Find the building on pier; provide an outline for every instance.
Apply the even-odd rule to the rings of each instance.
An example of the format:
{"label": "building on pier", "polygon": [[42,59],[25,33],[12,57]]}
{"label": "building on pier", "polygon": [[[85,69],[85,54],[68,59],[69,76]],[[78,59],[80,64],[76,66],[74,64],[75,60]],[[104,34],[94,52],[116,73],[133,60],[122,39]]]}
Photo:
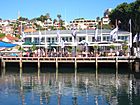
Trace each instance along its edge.
{"label": "building on pier", "polygon": [[[37,46],[37,47],[41,47],[48,48],[51,46],[52,47],[56,47],[61,46],[61,42],[60,39],[64,41],[64,45],[67,46],[75,46],[82,45],[87,46],[88,51],[89,50],[96,49],[92,47],[98,47],[98,50],[103,51],[110,51],[110,48],[111,46],[115,48],[112,49],[116,49],[113,51],[123,50],[123,48],[124,44],[128,46],[126,47],[129,48],[129,44],[131,43],[129,39],[130,35],[130,33],[125,31],[118,31],[117,34],[118,38],[114,41],[111,40],[111,37],[110,32],[113,30],[102,29],[98,29],[97,38],[96,35],[96,30],[77,30],[76,35],[76,40],[72,35],[72,30],[60,30],[59,33],[59,39],[58,41],[58,36],[57,32],[58,32],[57,30],[49,31],[42,31],[27,33],[25,33],[24,40],[24,45],[23,43],[22,47],[29,47],[33,46],[33,44]],[[127,50],[128,53],[128,49]]]}

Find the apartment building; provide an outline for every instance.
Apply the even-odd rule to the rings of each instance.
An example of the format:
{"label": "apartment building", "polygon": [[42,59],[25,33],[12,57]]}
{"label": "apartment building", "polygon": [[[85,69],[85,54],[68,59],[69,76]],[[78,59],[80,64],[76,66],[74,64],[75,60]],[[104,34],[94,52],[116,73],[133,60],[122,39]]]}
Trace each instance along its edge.
{"label": "apartment building", "polygon": [[78,18],[80,19],[76,19],[72,21],[70,21],[70,26],[74,27],[72,26],[74,26],[78,29],[84,30],[87,29],[95,29],[97,24],[96,20],[85,19],[83,18]]}

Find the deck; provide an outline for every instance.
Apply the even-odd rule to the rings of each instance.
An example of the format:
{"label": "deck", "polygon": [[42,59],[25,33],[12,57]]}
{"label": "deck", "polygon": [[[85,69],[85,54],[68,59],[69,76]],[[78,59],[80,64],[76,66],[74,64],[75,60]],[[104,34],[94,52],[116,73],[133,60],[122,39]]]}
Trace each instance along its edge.
{"label": "deck", "polygon": [[5,63],[11,62],[15,62],[19,63],[21,69],[22,67],[22,63],[24,63],[37,62],[38,64],[38,68],[40,68],[40,63],[56,63],[56,68],[58,68],[58,64],[61,63],[73,63],[75,64],[75,68],[77,68],[77,63],[95,63],[98,68],[98,63],[116,63],[116,68],[118,65],[118,63],[133,63],[135,61],[135,57],[131,56],[132,57],[121,57],[123,56],[119,57],[120,56],[114,57],[115,56],[109,57],[4,57],[4,56],[0,58],[1,59],[2,67],[5,67]]}
{"label": "deck", "polygon": [[117,62],[115,61],[120,62],[134,62],[135,58],[136,57],[1,57],[0,59],[4,62],[22,62],[20,61],[25,62],[64,62],[68,63],[72,62],[83,63],[87,62],[88,64],[88,62],[90,63],[94,62],[93,63],[97,61],[98,62],[103,62],[101,63],[108,62]]}

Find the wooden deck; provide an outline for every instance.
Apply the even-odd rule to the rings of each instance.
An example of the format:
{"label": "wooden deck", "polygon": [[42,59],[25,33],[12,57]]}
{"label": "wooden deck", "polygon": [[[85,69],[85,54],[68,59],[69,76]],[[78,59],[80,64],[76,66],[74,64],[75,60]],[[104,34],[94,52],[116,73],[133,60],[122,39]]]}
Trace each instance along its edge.
{"label": "wooden deck", "polygon": [[100,62],[104,63],[106,62],[110,63],[108,62],[114,62],[115,64],[116,60],[118,62],[134,62],[135,58],[136,57],[1,57],[1,61],[6,62],[22,62],[20,61],[25,62],[64,62],[68,63],[72,62],[83,63],[87,62],[86,63],[90,62],[88,63]]}
{"label": "wooden deck", "polygon": [[[40,72],[40,69],[41,63],[55,63],[56,67],[56,73],[58,73],[59,63],[73,63],[75,68],[75,72],[76,74],[77,70],[78,63],[91,63],[95,64],[96,68],[96,74],[98,73],[98,69],[99,63],[114,63],[116,68],[116,72],[118,72],[118,65],[121,63],[127,63],[130,68],[132,69],[132,64],[135,63],[133,62],[138,63],[136,68],[137,68],[137,71],[139,71],[140,64],[140,60],[139,58],[137,59],[135,56],[131,56],[127,57],[121,56],[120,58],[120,56],[104,57],[8,57],[2,56],[1,58],[0,56],[1,63],[1,67],[4,68],[6,67],[6,63],[11,62],[11,63],[13,62],[18,63],[21,71],[22,71],[22,67],[23,63],[27,63],[36,62],[38,67],[38,72]],[[138,62],[136,61],[138,60]]]}

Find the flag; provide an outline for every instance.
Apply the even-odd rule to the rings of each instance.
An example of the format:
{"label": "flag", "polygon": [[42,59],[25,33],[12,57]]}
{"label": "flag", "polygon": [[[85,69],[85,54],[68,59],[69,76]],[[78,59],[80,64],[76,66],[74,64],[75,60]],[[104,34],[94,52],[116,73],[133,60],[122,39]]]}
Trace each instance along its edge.
{"label": "flag", "polygon": [[61,48],[64,48],[65,44],[64,46],[64,41],[61,37]]}
{"label": "flag", "polygon": [[23,40],[24,42],[25,35],[24,31],[23,33],[22,31],[21,40]]}
{"label": "flag", "polygon": [[39,31],[39,43],[41,43],[41,37],[42,39],[41,35],[42,37],[41,32],[41,31]]}
{"label": "flag", "polygon": [[116,40],[118,36],[117,37],[118,27],[117,27],[110,32],[111,40]]}
{"label": "flag", "polygon": [[139,36],[139,40],[137,41],[140,41],[140,33]]}
{"label": "flag", "polygon": [[131,27],[131,19],[129,19],[129,24]]}
{"label": "flag", "polygon": [[98,29],[99,28],[96,28],[95,33],[95,41],[97,41]]}
{"label": "flag", "polygon": [[77,34],[76,30],[72,30],[72,35],[75,39],[76,38],[76,34]]}
{"label": "flag", "polygon": [[136,34],[133,39],[133,43],[137,42],[138,36],[137,38],[137,34]]}
{"label": "flag", "polygon": [[57,42],[60,42],[60,30],[58,30],[57,33]]}

